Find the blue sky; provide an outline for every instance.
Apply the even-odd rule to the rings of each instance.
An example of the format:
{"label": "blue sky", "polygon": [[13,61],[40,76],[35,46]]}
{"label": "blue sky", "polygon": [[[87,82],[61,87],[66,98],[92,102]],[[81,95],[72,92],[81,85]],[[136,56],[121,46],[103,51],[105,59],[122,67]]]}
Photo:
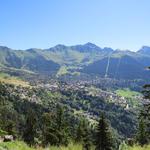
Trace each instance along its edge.
{"label": "blue sky", "polygon": [[111,47],[115,49],[125,49],[138,50],[141,46],[146,45],[150,45],[150,0],[0,0],[0,45],[7,46],[16,49],[25,49],[33,47],[42,48],[46,48],[51,47],[57,44],[74,45],[79,44],[83,44],[88,42],[92,42],[102,47]]}

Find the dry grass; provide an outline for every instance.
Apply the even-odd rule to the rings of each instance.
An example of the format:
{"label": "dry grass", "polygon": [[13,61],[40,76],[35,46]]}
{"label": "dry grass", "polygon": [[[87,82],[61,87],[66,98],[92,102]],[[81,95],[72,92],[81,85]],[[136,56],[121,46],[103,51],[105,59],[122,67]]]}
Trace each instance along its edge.
{"label": "dry grass", "polygon": [[1,72],[0,77],[0,82],[2,82],[8,84],[13,84],[19,86],[19,85],[25,87],[29,87],[30,86],[28,82],[24,81],[21,79],[16,77],[10,76],[6,74],[3,73],[3,75]]}

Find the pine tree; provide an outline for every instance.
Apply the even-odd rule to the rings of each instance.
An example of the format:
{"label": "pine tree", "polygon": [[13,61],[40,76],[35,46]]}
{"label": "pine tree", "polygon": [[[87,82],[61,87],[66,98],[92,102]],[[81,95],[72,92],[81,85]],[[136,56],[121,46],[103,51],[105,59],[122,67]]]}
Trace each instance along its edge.
{"label": "pine tree", "polygon": [[[146,84],[143,86],[144,90],[142,92],[144,96],[144,99],[146,99],[143,103],[143,108],[140,114],[140,117],[142,117],[142,119],[139,124],[139,126],[141,129],[139,130],[146,130],[141,128],[145,128],[146,128],[147,132],[147,136],[146,136],[149,143],[150,133],[150,84]],[[141,144],[146,142],[146,139],[144,138],[145,140],[142,140],[140,144],[142,145],[144,144]],[[150,67],[147,68],[150,70]],[[141,131],[143,132],[145,131]]]}
{"label": "pine tree", "polygon": [[11,121],[13,120],[8,120],[5,125],[5,131],[10,135],[16,136],[14,135],[16,135],[15,122]]}
{"label": "pine tree", "polygon": [[[139,126],[137,134],[137,140],[140,145],[143,146],[146,144],[148,144],[150,139],[150,84],[145,84],[143,87],[144,90],[142,91],[144,98],[143,107],[140,113],[139,122]],[[150,67],[147,68],[150,70]]]}
{"label": "pine tree", "polygon": [[57,135],[56,132],[57,132],[54,127],[55,125],[54,126],[54,121],[51,121],[54,119],[50,113],[44,113],[42,117],[42,131],[43,141],[42,139],[43,146],[46,146],[50,144],[51,145],[57,145],[58,141],[58,137],[55,135]]}
{"label": "pine tree", "polygon": [[86,128],[84,129],[83,140],[83,150],[90,150],[92,144],[91,141],[91,137],[90,132],[88,128]]}
{"label": "pine tree", "polygon": [[23,137],[24,141],[31,146],[32,145],[33,145],[35,141],[34,141],[36,134],[37,119],[35,112],[31,109],[30,109],[27,116],[26,122],[26,126]]}
{"label": "pine tree", "polygon": [[140,145],[143,146],[146,144],[148,144],[148,136],[147,132],[146,123],[145,123],[143,118],[140,118],[139,121],[139,125],[137,135],[137,140]]}
{"label": "pine tree", "polygon": [[88,120],[83,119],[85,118],[80,118],[80,120],[76,130],[76,134],[75,141],[77,143],[79,143],[83,145],[83,150],[89,150],[91,146],[91,137],[89,125],[87,121]]}
{"label": "pine tree", "polygon": [[17,132],[18,122],[18,118],[17,114],[14,109],[13,109],[8,105],[7,104],[9,103],[5,102],[2,102],[4,103],[0,103],[0,128],[5,131],[8,133],[6,134],[14,135],[12,136],[16,137],[16,135],[18,131]]}
{"label": "pine tree", "polygon": [[96,150],[112,150],[113,148],[113,140],[110,130],[109,126],[105,118],[104,114],[102,114],[99,121],[97,128],[96,135]]}
{"label": "pine tree", "polygon": [[56,129],[56,134],[58,138],[58,145],[63,145],[67,146],[69,141],[69,132],[68,123],[65,116],[64,109],[62,106],[58,105],[56,111],[56,123],[55,121],[56,126],[55,131]]}
{"label": "pine tree", "polygon": [[76,130],[75,142],[77,143],[81,142],[80,143],[83,141],[84,131],[83,119],[80,119],[79,123]]}

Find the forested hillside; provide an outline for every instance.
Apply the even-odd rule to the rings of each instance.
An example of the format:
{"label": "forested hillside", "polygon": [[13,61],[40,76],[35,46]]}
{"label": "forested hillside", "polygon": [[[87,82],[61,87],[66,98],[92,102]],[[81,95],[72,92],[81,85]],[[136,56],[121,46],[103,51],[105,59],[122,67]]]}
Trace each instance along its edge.
{"label": "forested hillside", "polygon": [[[102,112],[105,114],[106,118],[110,120],[109,124],[111,125],[113,131],[114,145],[117,148],[122,139],[134,135],[136,127],[136,121],[135,112],[130,109],[126,109],[125,105],[120,104],[118,103],[105,101],[102,96],[91,95],[87,94],[90,93],[80,90],[72,90],[65,88],[57,91],[52,88],[51,90],[47,88],[39,86],[24,86],[12,84],[4,83],[0,83],[0,97],[1,101],[0,106],[0,126],[2,135],[13,135],[17,139],[21,139],[25,141],[30,145],[39,144],[45,145],[51,144],[55,146],[58,145],[62,145],[66,146],[71,142],[78,142],[83,145],[88,142],[93,146],[95,141],[94,135],[96,134],[96,130],[97,122],[99,117]],[[89,91],[92,91],[90,87]]]}

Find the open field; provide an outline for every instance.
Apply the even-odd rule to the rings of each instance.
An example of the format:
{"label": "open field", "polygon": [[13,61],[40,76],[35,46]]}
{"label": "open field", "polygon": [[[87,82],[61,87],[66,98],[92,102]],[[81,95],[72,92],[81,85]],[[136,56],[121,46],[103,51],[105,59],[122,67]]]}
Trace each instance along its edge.
{"label": "open field", "polygon": [[141,93],[134,91],[131,90],[127,88],[123,88],[125,89],[119,89],[115,91],[117,95],[124,97],[128,100],[128,103],[134,107],[138,106],[139,102],[138,104],[138,98],[137,97],[141,96]]}
{"label": "open field", "polygon": [[131,91],[130,89],[124,88],[126,89],[120,89],[116,90],[116,93],[120,96],[122,96],[128,98],[133,98],[134,96],[138,96],[141,94],[135,91]]}

